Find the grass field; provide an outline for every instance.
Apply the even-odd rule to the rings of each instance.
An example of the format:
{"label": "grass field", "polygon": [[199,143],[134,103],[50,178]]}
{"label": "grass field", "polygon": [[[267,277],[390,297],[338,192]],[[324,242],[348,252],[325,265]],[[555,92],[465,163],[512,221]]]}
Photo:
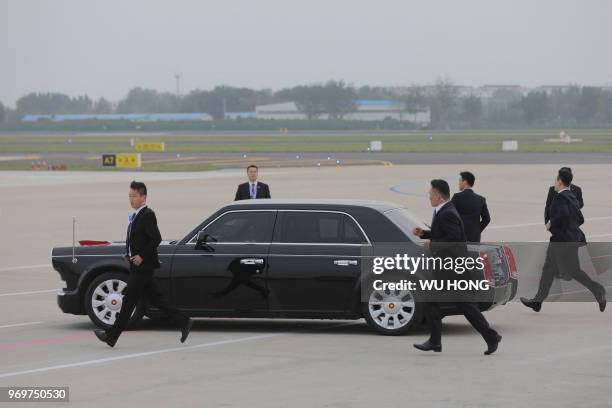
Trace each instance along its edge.
{"label": "grass field", "polygon": [[[274,152],[298,153],[303,152],[359,152],[366,151],[371,140],[382,140],[384,152],[491,152],[500,151],[502,141],[510,139],[519,141],[519,151],[526,152],[612,152],[612,130],[572,130],[569,134],[573,137],[584,139],[579,143],[546,143],[543,139],[558,137],[557,131],[477,131],[445,132],[371,133],[340,134],[302,133],[298,135],[270,134],[245,135],[225,134],[170,134],[166,136],[148,136],[140,139],[149,142],[166,142],[166,152],[177,153]],[[111,134],[102,136],[66,135],[51,135],[5,134],[0,136],[0,153],[36,154],[41,153],[84,153],[99,154],[107,152],[129,152],[135,150],[130,145],[130,140],[133,136]]]}

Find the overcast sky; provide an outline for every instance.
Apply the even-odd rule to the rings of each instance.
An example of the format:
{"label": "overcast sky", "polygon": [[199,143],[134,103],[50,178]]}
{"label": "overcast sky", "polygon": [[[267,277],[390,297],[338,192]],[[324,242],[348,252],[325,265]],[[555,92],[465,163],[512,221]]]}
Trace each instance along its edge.
{"label": "overcast sky", "polygon": [[11,105],[24,93],[57,91],[72,95],[87,94],[95,98],[103,96],[113,101],[120,99],[131,87],[140,86],[175,92],[174,72],[182,73],[181,92],[196,88],[207,89],[219,84],[277,89],[297,84],[342,79],[355,85],[403,85],[432,83],[438,76],[447,76],[457,84],[471,85],[498,84],[547,85],[574,83],[596,85],[612,85],[612,0],[391,0],[133,0],[0,0],[0,101]]}

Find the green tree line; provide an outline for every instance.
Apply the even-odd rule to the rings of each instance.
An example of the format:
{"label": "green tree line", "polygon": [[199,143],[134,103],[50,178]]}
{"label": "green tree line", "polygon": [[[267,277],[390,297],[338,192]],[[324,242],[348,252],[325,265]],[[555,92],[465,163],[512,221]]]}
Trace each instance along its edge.
{"label": "green tree line", "polygon": [[532,91],[525,94],[518,90],[502,88],[486,98],[463,92],[448,79],[440,79],[434,85],[397,88],[363,86],[358,88],[342,81],[330,81],[320,84],[301,85],[276,91],[224,86],[218,86],[210,90],[194,90],[184,95],[180,95],[137,87],[130,90],[127,95],[114,105],[104,98],[93,100],[86,95],[73,97],[60,93],[30,93],[18,99],[14,109],[10,109],[0,103],[0,123],[19,123],[24,115],[33,114],[176,113],[185,112],[210,114],[215,121],[223,121],[226,112],[254,111],[256,105],[294,101],[310,122],[318,120],[325,114],[329,121],[342,120],[347,114],[356,110],[356,101],[360,99],[386,99],[399,102],[405,112],[412,114],[429,111],[431,119],[430,128],[438,129],[521,127],[612,127],[612,92],[601,88],[575,85],[547,92]]}

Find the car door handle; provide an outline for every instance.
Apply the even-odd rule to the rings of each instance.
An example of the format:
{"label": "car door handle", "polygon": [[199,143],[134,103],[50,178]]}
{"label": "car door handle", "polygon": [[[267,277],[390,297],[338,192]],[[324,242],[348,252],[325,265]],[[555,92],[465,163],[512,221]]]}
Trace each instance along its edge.
{"label": "car door handle", "polygon": [[356,260],[337,259],[333,261],[335,265],[342,266],[357,265],[358,261]]}
{"label": "car door handle", "polygon": [[245,265],[263,265],[264,263],[264,259],[260,258],[242,258],[244,259],[240,259],[240,264]]}

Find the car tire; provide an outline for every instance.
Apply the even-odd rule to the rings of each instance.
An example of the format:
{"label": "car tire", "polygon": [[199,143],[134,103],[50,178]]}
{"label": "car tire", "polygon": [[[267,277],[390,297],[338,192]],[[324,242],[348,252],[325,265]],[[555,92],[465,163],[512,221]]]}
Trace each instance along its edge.
{"label": "car tire", "polygon": [[[104,272],[95,278],[88,287],[84,299],[84,307],[92,322],[98,327],[105,330],[110,328],[114,322],[117,314],[121,308],[122,301],[127,287],[127,282],[128,274],[119,272]],[[144,307],[141,301],[135,309],[128,323],[128,328],[132,327],[141,320],[144,314]]]}
{"label": "car tire", "polygon": [[406,334],[418,328],[421,324],[423,320],[423,306],[415,301],[413,293],[409,291],[376,291],[372,289],[368,296],[368,302],[362,302],[362,313],[369,327],[379,334],[393,336]]}

